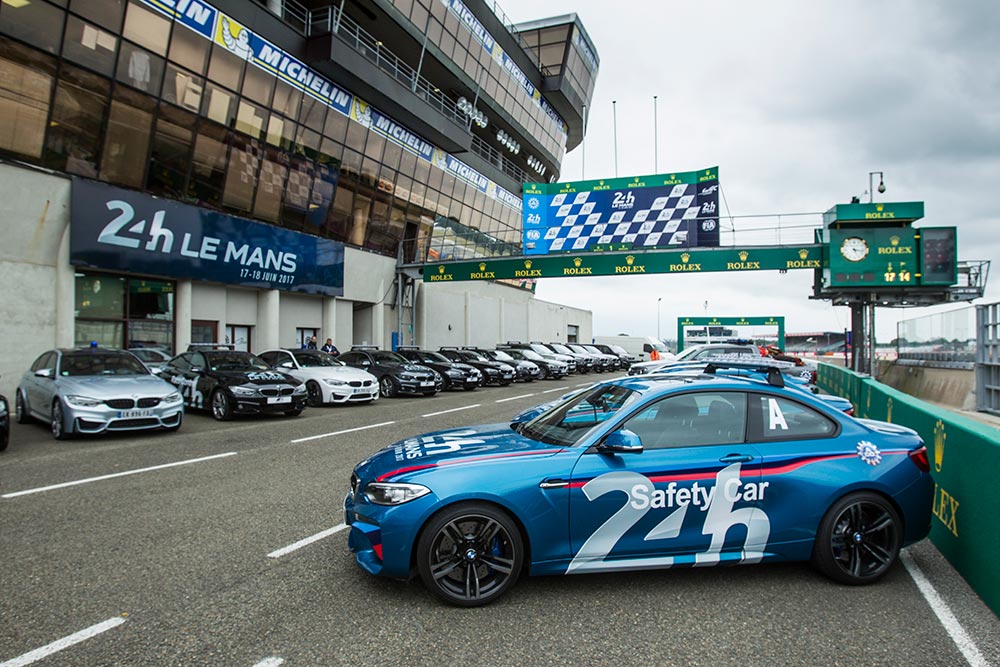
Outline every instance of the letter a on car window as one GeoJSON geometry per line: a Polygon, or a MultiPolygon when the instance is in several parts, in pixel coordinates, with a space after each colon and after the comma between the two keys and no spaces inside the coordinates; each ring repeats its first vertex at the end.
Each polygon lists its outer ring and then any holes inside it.
{"type": "Polygon", "coordinates": [[[775,430],[779,428],[783,430],[788,430],[788,426],[777,400],[773,398],[768,398],[769,410],[769,430],[775,430]]]}

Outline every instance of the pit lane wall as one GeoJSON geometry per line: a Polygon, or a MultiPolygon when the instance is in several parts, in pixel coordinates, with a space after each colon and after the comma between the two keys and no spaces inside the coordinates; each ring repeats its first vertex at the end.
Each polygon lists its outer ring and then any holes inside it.
{"type": "Polygon", "coordinates": [[[993,564],[995,555],[1000,552],[1000,532],[997,528],[997,518],[1000,514],[1000,484],[995,480],[1000,472],[1000,430],[930,404],[864,376],[838,366],[819,363],[818,385],[825,391],[852,400],[857,416],[896,423],[915,429],[926,443],[935,485],[931,540],[994,612],[1000,615],[1000,580],[993,564]]]}

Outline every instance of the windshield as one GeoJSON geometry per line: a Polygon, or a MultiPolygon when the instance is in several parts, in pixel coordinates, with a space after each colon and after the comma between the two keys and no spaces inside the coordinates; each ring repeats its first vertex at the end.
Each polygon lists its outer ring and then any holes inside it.
{"type": "Polygon", "coordinates": [[[552,350],[541,344],[534,343],[530,344],[532,350],[541,355],[552,354],[552,350]]]}
{"type": "Polygon", "coordinates": [[[533,361],[544,361],[544,359],[541,355],[536,352],[532,350],[523,349],[521,350],[512,351],[511,354],[516,355],[520,358],[527,359],[533,361]]]}
{"type": "Polygon", "coordinates": [[[466,350],[458,352],[462,359],[483,362],[490,361],[480,354],[473,351],[466,350]]]}
{"type": "Polygon", "coordinates": [[[211,371],[242,371],[265,370],[270,368],[270,365],[255,355],[241,352],[229,352],[227,353],[217,353],[205,354],[211,371]]]}
{"type": "Polygon", "coordinates": [[[115,354],[84,353],[80,354],[67,354],[62,357],[59,375],[64,376],[148,375],[149,372],[138,359],[129,354],[115,354]]]}
{"type": "Polygon", "coordinates": [[[572,355],[576,354],[564,346],[559,344],[550,344],[550,347],[558,353],[564,354],[572,356],[572,355]]]}
{"type": "Polygon", "coordinates": [[[616,354],[629,356],[627,352],[621,346],[615,345],[609,345],[610,349],[616,354]]]}
{"type": "Polygon", "coordinates": [[[421,361],[440,363],[453,363],[452,361],[441,354],[436,352],[423,352],[418,355],[421,361]]]}
{"type": "Polygon", "coordinates": [[[505,352],[500,350],[496,350],[490,353],[494,359],[504,361],[516,361],[513,357],[505,352]]]}
{"type": "Polygon", "coordinates": [[[592,354],[602,355],[605,353],[593,346],[585,346],[587,345],[581,347],[592,354]]]}
{"type": "Polygon", "coordinates": [[[681,360],[688,359],[694,356],[701,348],[699,347],[692,347],[684,350],[676,355],[675,360],[681,360]]]}
{"type": "Polygon", "coordinates": [[[329,354],[319,351],[311,351],[307,352],[297,352],[296,357],[298,362],[301,367],[333,367],[344,366],[344,364],[329,354]]]}
{"type": "Polygon", "coordinates": [[[395,353],[387,351],[377,351],[371,353],[372,358],[375,363],[404,364],[411,363],[407,359],[395,353]]]}
{"type": "Polygon", "coordinates": [[[560,402],[534,419],[524,424],[518,424],[517,429],[520,434],[531,439],[550,444],[567,447],[575,445],[579,441],[593,428],[617,414],[623,408],[639,399],[639,394],[620,385],[601,385],[587,389],[560,402]]]}

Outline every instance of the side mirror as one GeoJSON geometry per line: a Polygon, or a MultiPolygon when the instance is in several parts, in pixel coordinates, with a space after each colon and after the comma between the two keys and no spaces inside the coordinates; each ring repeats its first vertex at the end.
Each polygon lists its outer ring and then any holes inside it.
{"type": "Polygon", "coordinates": [[[54,369],[50,368],[45,368],[37,371],[33,374],[37,377],[46,378],[50,379],[54,377],[54,369]]]}
{"type": "Polygon", "coordinates": [[[205,368],[194,366],[189,370],[193,373],[201,373],[205,370],[203,369],[205,368]]]}
{"type": "Polygon", "coordinates": [[[622,429],[610,433],[597,447],[597,451],[601,453],[610,453],[635,454],[642,453],[643,447],[641,440],[638,435],[627,429],[622,429]]]}

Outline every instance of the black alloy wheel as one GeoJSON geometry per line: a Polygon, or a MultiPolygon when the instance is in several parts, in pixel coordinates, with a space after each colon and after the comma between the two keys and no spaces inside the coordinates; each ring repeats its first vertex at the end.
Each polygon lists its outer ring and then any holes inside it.
{"type": "Polygon", "coordinates": [[[317,407],[323,405],[323,396],[321,388],[317,382],[313,380],[311,380],[306,383],[307,395],[307,402],[310,407],[317,407]]]}
{"type": "Polygon", "coordinates": [[[32,420],[31,419],[24,397],[21,391],[17,391],[15,398],[15,415],[16,421],[20,424],[25,424],[32,420]]]}
{"type": "Polygon", "coordinates": [[[548,378],[548,371],[545,367],[541,366],[539,366],[539,372],[538,379],[540,380],[544,380],[548,378]]]}
{"type": "Polygon", "coordinates": [[[524,564],[524,549],[520,533],[514,521],[507,513],[490,505],[479,503],[468,503],[454,506],[443,511],[431,519],[421,533],[417,548],[418,571],[425,586],[441,599],[456,606],[471,607],[488,604],[499,597],[517,581],[524,564]]]}
{"type": "Polygon", "coordinates": [[[819,570],[832,579],[848,585],[861,585],[875,582],[886,574],[898,558],[902,537],[902,523],[897,512],[890,502],[880,495],[869,492],[856,492],[848,495],[836,502],[827,512],[820,525],[813,551],[813,562],[819,570]]]}
{"type": "Polygon", "coordinates": [[[384,375],[379,381],[380,393],[382,397],[387,398],[395,396],[398,392],[398,387],[394,379],[389,375],[384,375]]]}
{"type": "Polygon", "coordinates": [[[227,421],[232,419],[232,402],[225,390],[221,388],[217,388],[213,393],[211,399],[211,409],[213,417],[217,420],[222,421],[227,421]]]}

